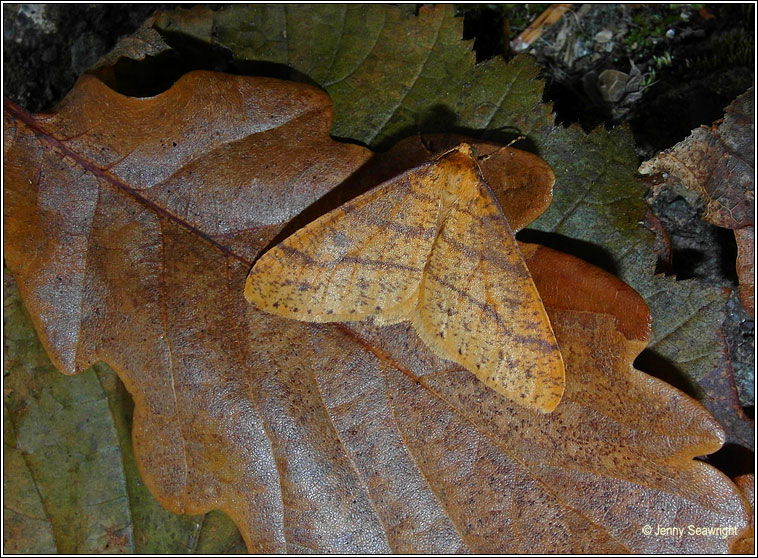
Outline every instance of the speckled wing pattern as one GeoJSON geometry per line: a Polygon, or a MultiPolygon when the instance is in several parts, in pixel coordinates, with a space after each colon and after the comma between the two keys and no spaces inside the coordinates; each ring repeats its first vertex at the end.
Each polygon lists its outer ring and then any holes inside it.
{"type": "Polygon", "coordinates": [[[419,284],[438,229],[440,198],[433,193],[445,179],[436,164],[426,164],[409,171],[326,214],[298,231],[270,250],[259,259],[246,280],[245,297],[264,311],[297,320],[316,322],[357,321],[371,316],[380,325],[404,320],[415,307],[419,284]]]}
{"type": "Polygon", "coordinates": [[[413,316],[413,324],[421,339],[440,356],[455,361],[474,373],[487,386],[517,402],[546,411],[552,411],[562,398],[564,383],[564,365],[547,315],[509,225],[496,199],[483,180],[473,159],[462,159],[458,175],[463,178],[436,240],[422,279],[417,310],[413,316]]]}
{"type": "Polygon", "coordinates": [[[483,179],[470,147],[463,144],[432,161],[398,176],[307,225],[262,256],[250,272],[245,286],[245,298],[267,312],[298,320],[316,322],[357,321],[371,317],[380,326],[408,319],[426,345],[436,354],[464,366],[489,387],[520,404],[549,413],[563,397],[564,366],[550,322],[500,205],[483,179]]]}

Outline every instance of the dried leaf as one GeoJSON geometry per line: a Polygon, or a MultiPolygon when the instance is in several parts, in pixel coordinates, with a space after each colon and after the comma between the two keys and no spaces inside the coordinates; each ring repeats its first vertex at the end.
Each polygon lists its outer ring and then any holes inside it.
{"type": "MultiPolygon", "coordinates": [[[[730,548],[730,552],[734,554],[752,554],[755,548],[754,533],[754,519],[749,528],[743,533],[742,537],[734,542],[730,548]]],[[[755,510],[755,479],[753,474],[738,475],[734,480],[735,484],[740,488],[751,509],[755,510]]],[[[750,517],[754,517],[754,510],[750,517]]]]}
{"type": "MultiPolygon", "coordinates": [[[[740,299],[747,312],[753,314],[754,268],[754,201],[753,95],[750,91],[739,97],[728,107],[726,116],[722,122],[695,130],[687,139],[653,159],[642,164],[640,171],[647,174],[664,173],[664,183],[655,185],[654,192],[658,193],[664,188],[671,188],[688,198],[700,196],[705,200],[707,207],[705,219],[715,225],[734,229],[738,248],[737,269],[740,286],[740,299]]],[[[700,343],[704,336],[716,337],[717,346],[707,352],[720,358],[689,377],[699,394],[700,400],[721,420],[727,431],[729,442],[754,450],[754,425],[741,408],[735,388],[729,352],[725,349],[720,330],[724,314],[719,310],[717,322],[709,327],[703,327],[698,334],[692,333],[692,354],[684,359],[699,363],[705,355],[700,343]]],[[[710,308],[723,306],[716,298],[716,304],[708,304],[710,308]]],[[[706,306],[699,304],[700,309],[697,314],[702,314],[706,306]]],[[[725,294],[717,298],[726,299],[725,294]]]]}
{"type": "MultiPolygon", "coordinates": [[[[644,341],[619,330],[618,308],[587,308],[581,299],[571,308],[547,308],[566,362],[567,388],[563,403],[549,416],[509,403],[457,365],[451,368],[431,354],[408,326],[307,324],[260,313],[242,300],[243,285],[253,257],[280,231],[284,221],[343,180],[366,159],[366,151],[328,140],[329,109],[324,96],[312,88],[246,78],[193,73],[163,95],[150,99],[125,99],[85,78],[55,114],[32,117],[6,104],[6,256],[49,352],[68,373],[101,359],[111,363],[135,398],[134,439],[142,475],[160,501],[176,512],[199,513],[217,507],[227,511],[241,529],[250,551],[429,552],[581,552],[724,551],[729,540],[699,537],[674,540],[644,536],[643,524],[728,524],[739,532],[747,525],[747,511],[733,484],[715,469],[691,458],[718,449],[724,433],[700,405],[662,382],[630,368],[644,341]],[[296,193],[281,207],[265,202],[294,186],[296,193]],[[304,172],[315,161],[322,166],[317,182],[304,172]],[[273,172],[265,166],[286,161],[276,151],[288,149],[290,158],[273,172]]],[[[555,278],[531,271],[537,285],[573,276],[571,257],[548,255],[555,278]]]]}
{"type": "Polygon", "coordinates": [[[42,554],[53,554],[56,549],[51,527],[45,515],[45,510],[31,472],[24,458],[23,452],[18,448],[7,407],[3,408],[3,429],[4,441],[3,464],[5,479],[3,490],[4,503],[3,524],[3,547],[5,552],[15,554],[27,553],[42,554]],[[8,479],[15,481],[8,483],[8,479]]]}
{"type": "Polygon", "coordinates": [[[750,88],[747,92],[737,98],[727,107],[724,119],[709,127],[704,126],[694,130],[688,138],[640,166],[640,172],[644,174],[663,173],[666,184],[680,184],[701,196],[707,204],[705,220],[717,226],[733,229],[738,243],[738,267],[740,286],[740,297],[747,312],[754,316],[754,277],[753,254],[755,246],[753,229],[755,220],[754,207],[755,199],[754,164],[754,89],[750,88]]]}
{"type": "Polygon", "coordinates": [[[246,283],[245,297],[260,309],[279,316],[311,322],[350,322],[371,318],[379,326],[407,320],[434,354],[465,366],[487,386],[517,402],[548,413],[559,403],[564,387],[564,367],[547,315],[500,206],[481,174],[470,145],[463,143],[435,160],[406,172],[314,221],[263,255],[252,269],[246,283]]]}

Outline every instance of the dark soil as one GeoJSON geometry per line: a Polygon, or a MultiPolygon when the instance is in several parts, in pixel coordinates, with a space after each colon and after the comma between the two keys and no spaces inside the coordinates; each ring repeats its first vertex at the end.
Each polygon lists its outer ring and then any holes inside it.
{"type": "MultiPolygon", "coordinates": [[[[544,67],[545,100],[553,103],[559,123],[579,122],[587,131],[597,126],[629,125],[642,161],[684,139],[697,126],[708,125],[723,116],[723,109],[754,82],[755,5],[746,4],[577,4],[533,43],[530,50],[544,67]]],[[[132,33],[156,8],[168,8],[172,4],[5,4],[4,9],[4,94],[34,113],[51,107],[69,91],[79,74],[114,46],[119,37],[132,33]]],[[[736,247],[732,233],[702,222],[702,206],[692,207],[680,196],[665,194],[649,201],[670,237],[671,263],[662,257],[661,269],[682,279],[697,278],[719,286],[736,287],[735,258],[736,247]]],[[[460,5],[466,38],[472,38],[479,61],[496,55],[513,56],[509,43],[546,8],[546,4],[460,5]]],[[[752,407],[754,399],[752,384],[754,324],[737,304],[731,304],[726,326],[734,367],[744,375],[737,375],[743,404],[752,407]]]]}

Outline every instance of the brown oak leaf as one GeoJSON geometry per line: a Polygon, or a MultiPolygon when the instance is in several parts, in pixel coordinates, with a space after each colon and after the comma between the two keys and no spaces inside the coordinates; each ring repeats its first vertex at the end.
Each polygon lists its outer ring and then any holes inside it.
{"type": "Polygon", "coordinates": [[[647,310],[641,298],[622,282],[582,261],[544,248],[522,245],[522,251],[547,309],[566,364],[566,392],[557,409],[548,415],[521,407],[488,390],[465,369],[433,356],[405,322],[384,328],[365,324],[307,324],[262,313],[243,300],[243,284],[254,259],[293,218],[355,173],[371,155],[366,149],[330,140],[331,107],[327,95],[307,85],[195,71],[155,98],[124,98],[86,75],[54,113],[31,116],[5,101],[5,255],[46,349],[62,372],[73,374],[103,360],[116,370],[135,400],[133,436],[141,474],[153,493],[168,509],[189,514],[222,508],[239,527],[251,552],[695,552],[725,552],[734,538],[649,536],[647,526],[726,525],[741,533],[748,526],[748,506],[728,477],[693,457],[714,451],[724,442],[721,427],[695,400],[630,366],[649,338],[647,310]]]}
{"type": "MultiPolygon", "coordinates": [[[[733,554],[750,554],[754,553],[755,546],[754,535],[754,520],[752,520],[749,528],[743,532],[741,538],[735,541],[730,549],[733,554]]],[[[741,490],[744,497],[753,511],[755,508],[755,479],[753,474],[740,475],[733,479],[737,487],[741,490]]],[[[754,510],[752,516],[754,519],[754,510]]]]}

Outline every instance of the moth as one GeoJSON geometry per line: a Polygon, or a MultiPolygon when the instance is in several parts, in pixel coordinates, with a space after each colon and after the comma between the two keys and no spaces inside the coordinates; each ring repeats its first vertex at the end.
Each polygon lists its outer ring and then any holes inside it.
{"type": "Polygon", "coordinates": [[[488,387],[519,404],[547,413],[555,409],[564,391],[564,365],[549,319],[499,203],[484,179],[471,146],[465,143],[388,181],[311,222],[262,255],[248,274],[244,292],[246,299],[267,313],[308,322],[349,322],[369,319],[381,326],[408,320],[429,350],[466,368],[488,387]]]}

